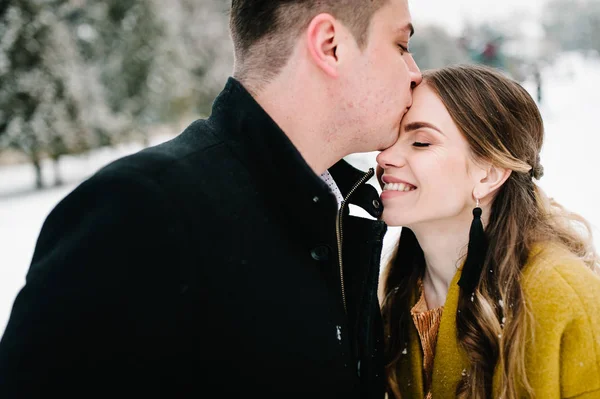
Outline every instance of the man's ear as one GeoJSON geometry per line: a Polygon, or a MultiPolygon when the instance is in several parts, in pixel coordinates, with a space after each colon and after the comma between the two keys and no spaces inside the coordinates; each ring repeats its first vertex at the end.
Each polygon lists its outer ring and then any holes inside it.
{"type": "Polygon", "coordinates": [[[510,176],[513,170],[488,164],[483,168],[481,176],[474,189],[474,195],[476,198],[483,199],[491,195],[492,196],[497,192],[510,176]]]}
{"type": "Polygon", "coordinates": [[[341,26],[335,18],[331,15],[326,13],[322,13],[314,17],[307,28],[306,35],[308,51],[312,62],[320,69],[328,75],[335,78],[338,76],[338,71],[339,61],[337,53],[337,47],[339,43],[341,26]]]}

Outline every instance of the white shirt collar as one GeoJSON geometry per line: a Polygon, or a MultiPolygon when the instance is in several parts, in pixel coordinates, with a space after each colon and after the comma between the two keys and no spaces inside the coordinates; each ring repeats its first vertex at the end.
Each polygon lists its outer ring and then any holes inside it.
{"type": "Polygon", "coordinates": [[[342,194],[339,188],[331,175],[327,169],[320,177],[328,186],[332,192],[335,196],[338,204],[338,209],[340,208],[341,204],[344,199],[342,194]]]}

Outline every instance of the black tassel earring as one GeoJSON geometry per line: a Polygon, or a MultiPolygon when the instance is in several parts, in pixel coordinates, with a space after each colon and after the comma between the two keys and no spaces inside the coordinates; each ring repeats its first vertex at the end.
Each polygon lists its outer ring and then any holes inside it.
{"type": "Polygon", "coordinates": [[[479,205],[478,197],[476,206],[473,210],[473,219],[470,230],[469,235],[468,251],[467,256],[458,285],[467,292],[473,293],[478,285],[480,280],[487,252],[488,245],[481,219],[482,211],[479,205]]]}

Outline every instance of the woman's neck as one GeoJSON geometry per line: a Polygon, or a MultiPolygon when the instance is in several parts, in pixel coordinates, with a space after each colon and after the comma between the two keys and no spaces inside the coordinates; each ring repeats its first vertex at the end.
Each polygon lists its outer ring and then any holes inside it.
{"type": "Polygon", "coordinates": [[[416,236],[425,258],[425,272],[423,280],[423,288],[425,292],[425,297],[429,309],[437,308],[444,305],[449,287],[466,252],[468,242],[469,224],[461,223],[449,223],[444,226],[440,223],[434,226],[432,224],[411,228],[416,236]]]}

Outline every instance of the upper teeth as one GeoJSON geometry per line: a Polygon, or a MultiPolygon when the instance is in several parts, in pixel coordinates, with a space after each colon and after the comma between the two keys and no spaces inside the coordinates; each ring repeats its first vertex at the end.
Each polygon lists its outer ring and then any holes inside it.
{"type": "Polygon", "coordinates": [[[415,189],[415,187],[409,184],[401,183],[389,183],[385,185],[383,189],[385,190],[404,191],[410,191],[415,189]]]}

